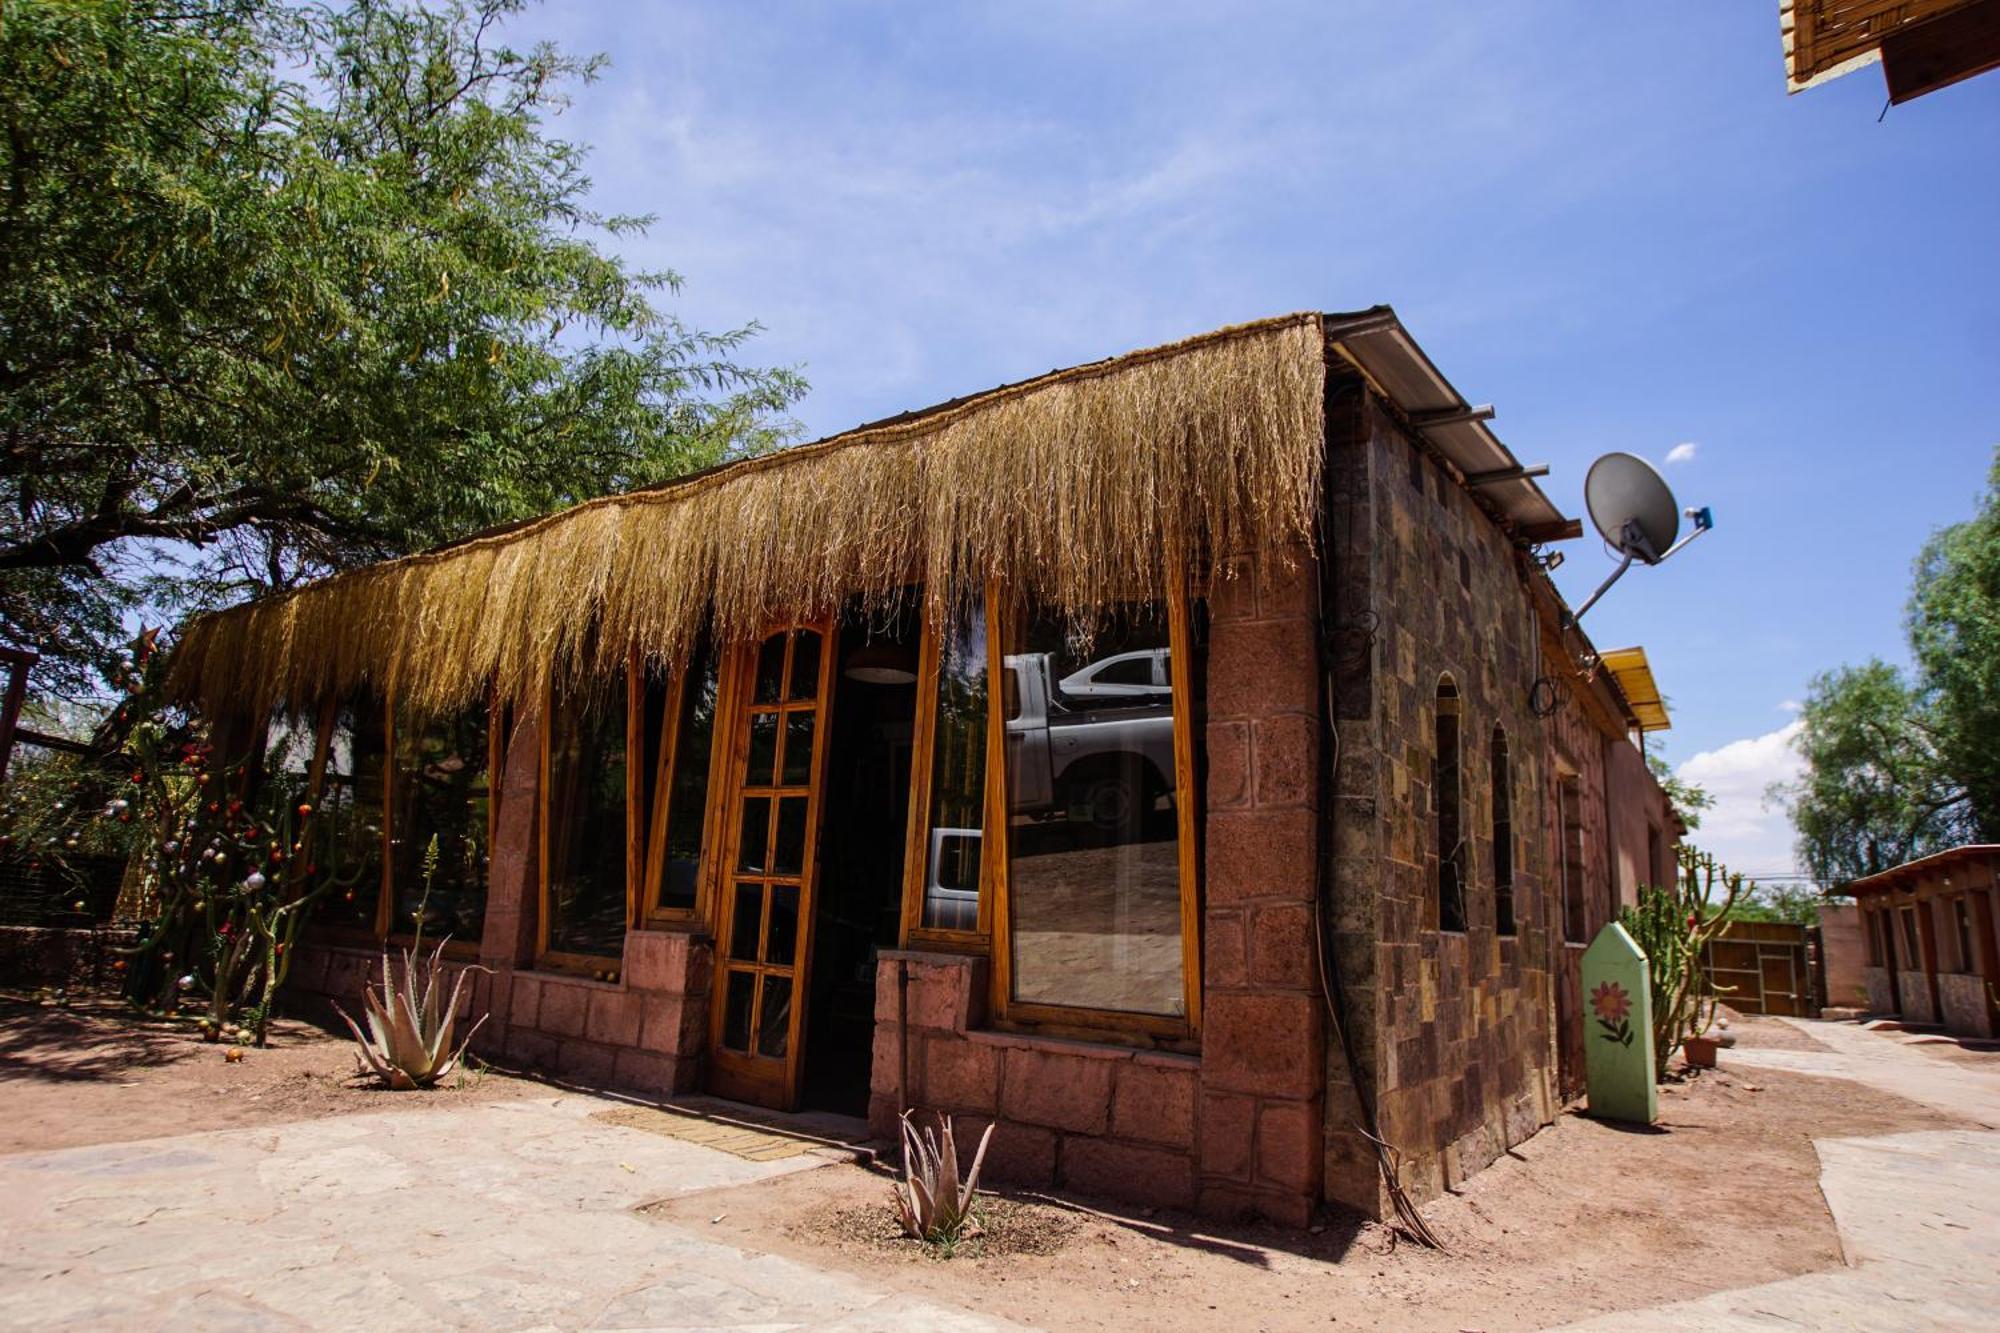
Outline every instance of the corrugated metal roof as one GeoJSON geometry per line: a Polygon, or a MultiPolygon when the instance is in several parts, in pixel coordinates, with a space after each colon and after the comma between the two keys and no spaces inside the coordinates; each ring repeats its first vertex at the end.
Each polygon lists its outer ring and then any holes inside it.
{"type": "Polygon", "coordinates": [[[1900,884],[1943,873],[1955,866],[1989,858],[2000,862],[2000,845],[1986,844],[1966,844],[1907,862],[1876,874],[1852,881],[1843,886],[1846,893],[1855,894],[1888,890],[1900,884]]]}
{"type": "Polygon", "coordinates": [[[1640,646],[1602,651],[1599,659],[1605,670],[1609,671],[1625,698],[1641,732],[1663,731],[1671,728],[1671,721],[1663,698],[1655,681],[1645,650],[1640,646]]]}
{"type": "MultiPolygon", "coordinates": [[[[1328,340],[1362,370],[1369,380],[1407,415],[1424,439],[1466,477],[1492,476],[1521,468],[1520,462],[1443,375],[1388,305],[1363,311],[1325,316],[1328,340]]],[[[1478,495],[1524,539],[1534,541],[1564,540],[1582,535],[1580,521],[1566,518],[1530,477],[1486,481],[1477,488],[1478,495]]]]}

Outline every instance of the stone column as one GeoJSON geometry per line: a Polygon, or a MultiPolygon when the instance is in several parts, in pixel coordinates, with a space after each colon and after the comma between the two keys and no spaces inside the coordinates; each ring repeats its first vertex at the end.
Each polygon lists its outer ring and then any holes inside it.
{"type": "Polygon", "coordinates": [[[1206,873],[1200,1126],[1197,1156],[1201,1208],[1219,1214],[1254,1212],[1288,1224],[1304,1224],[1320,1199],[1324,1092],[1324,1010],[1318,987],[1314,916],[1319,682],[1316,645],[1317,563],[1301,548],[1282,553],[1220,560],[1208,604],[1206,873]]]}

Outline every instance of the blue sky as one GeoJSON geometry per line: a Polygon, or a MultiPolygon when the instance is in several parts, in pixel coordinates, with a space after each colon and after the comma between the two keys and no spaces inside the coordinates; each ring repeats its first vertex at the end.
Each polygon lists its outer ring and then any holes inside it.
{"type": "MultiPolygon", "coordinates": [[[[750,358],[799,366],[815,386],[798,414],[812,436],[1007,380],[1265,314],[1390,303],[1468,399],[1497,404],[1496,430],[1524,460],[1554,465],[1545,487],[1567,512],[1580,513],[1584,467],[1610,448],[1664,461],[1684,503],[1711,504],[1719,527],[1669,565],[1631,575],[1586,622],[1600,645],[1645,644],[1675,712],[1664,753],[1725,798],[1699,839],[1751,872],[1790,869],[1790,831],[1760,793],[1789,767],[1784,730],[1814,671],[1877,654],[1902,659],[1901,610],[1913,556],[1934,527],[1970,515],[2000,433],[2000,78],[1977,79],[1888,112],[1877,68],[1787,98],[1774,0],[1668,6],[1323,4],[677,5],[568,0],[531,11],[512,30],[613,58],[558,125],[589,145],[600,208],[658,215],[647,237],[618,243],[637,264],[676,268],[688,281],[678,312],[698,327],[762,321],[750,358]]],[[[1577,541],[1557,578],[1575,602],[1610,568],[1595,541],[1577,541]]]]}

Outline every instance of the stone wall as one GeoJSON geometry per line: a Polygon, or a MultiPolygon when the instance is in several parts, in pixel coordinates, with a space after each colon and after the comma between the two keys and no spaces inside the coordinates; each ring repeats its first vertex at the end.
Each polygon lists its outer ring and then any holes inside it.
{"type": "Polygon", "coordinates": [[[1941,973],[1937,976],[1939,1005],[1942,1011],[1939,1020],[1947,1031],[1955,1035],[1985,1039],[1996,1036],[1985,980],[1979,975],[1960,973],[1941,973]]]}
{"type": "Polygon", "coordinates": [[[95,990],[116,991],[121,980],[114,966],[117,960],[111,951],[114,945],[130,945],[137,933],[125,927],[45,927],[0,925],[0,986],[24,991],[46,986],[82,992],[95,990]]]}
{"type": "Polygon", "coordinates": [[[1889,971],[1883,967],[1870,965],[1863,968],[1863,982],[1866,994],[1866,1008],[1869,1013],[1881,1015],[1898,1013],[1898,1007],[1891,986],[1889,971]]]}
{"type": "Polygon", "coordinates": [[[1928,975],[1921,971],[1898,970],[1897,986],[1901,1002],[1899,1016],[1905,1023],[1923,1025],[1936,1024],[1939,1020],[1932,998],[1928,975]]]}
{"type": "Polygon", "coordinates": [[[1201,1062],[1190,1056],[994,1031],[986,1029],[990,972],[986,958],[899,950],[879,956],[870,1122],[877,1137],[894,1139],[899,1103],[952,1115],[958,1142],[968,1154],[988,1125],[995,1126],[985,1169],[992,1179],[1043,1187],[1065,1187],[1106,1198],[1188,1209],[1200,1201],[1196,1143],[1201,1062]]]}
{"type": "Polygon", "coordinates": [[[1545,727],[1530,709],[1539,627],[1513,547],[1463,490],[1416,448],[1374,400],[1355,394],[1330,419],[1335,467],[1330,500],[1336,522],[1335,582],[1349,608],[1366,596],[1374,640],[1365,720],[1345,684],[1339,710],[1343,722],[1373,720],[1365,771],[1342,768],[1336,917],[1345,928],[1374,897],[1376,1027],[1371,1052],[1380,1133],[1402,1154],[1404,1185],[1421,1199],[1453,1185],[1547,1123],[1555,1109],[1550,1064],[1551,928],[1559,929],[1536,836],[1539,795],[1547,784],[1545,727]],[[1436,929],[1430,904],[1439,861],[1432,793],[1438,682],[1448,672],[1458,691],[1467,929],[1461,933],[1436,929]],[[1496,724],[1508,737],[1513,790],[1515,936],[1496,931],[1491,758],[1496,724]]]}

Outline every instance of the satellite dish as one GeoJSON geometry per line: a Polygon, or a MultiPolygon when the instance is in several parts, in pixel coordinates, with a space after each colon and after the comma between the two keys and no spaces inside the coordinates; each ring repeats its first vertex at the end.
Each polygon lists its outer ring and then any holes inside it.
{"type": "Polygon", "coordinates": [[[1595,528],[1612,547],[1649,565],[1657,564],[1672,547],[1679,532],[1680,516],[1672,491],[1660,473],[1647,461],[1629,453],[1609,452],[1593,462],[1585,479],[1585,503],[1595,528]]]}
{"type": "Polygon", "coordinates": [[[1650,463],[1630,453],[1611,452],[1594,461],[1585,478],[1585,502],[1593,523],[1604,539],[1622,558],[1617,568],[1567,620],[1573,626],[1637,560],[1649,566],[1659,564],[1714,525],[1711,511],[1705,507],[1685,511],[1695,529],[1684,538],[1679,537],[1681,513],[1668,483],[1650,463]]]}

